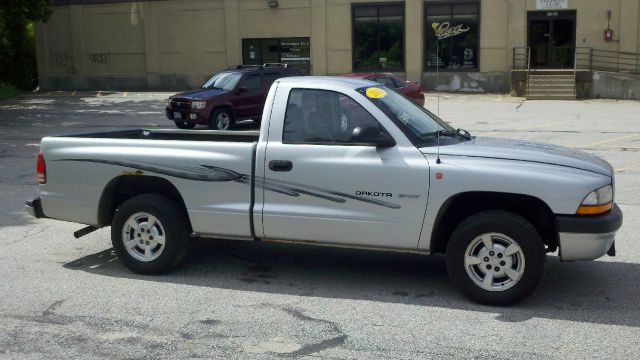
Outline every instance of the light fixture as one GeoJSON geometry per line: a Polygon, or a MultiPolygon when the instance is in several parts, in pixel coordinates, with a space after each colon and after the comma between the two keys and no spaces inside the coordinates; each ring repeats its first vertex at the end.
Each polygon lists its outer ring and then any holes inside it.
{"type": "Polygon", "coordinates": [[[272,0],[270,1],[268,1],[268,7],[273,8],[277,8],[278,6],[278,1],[272,0]]]}

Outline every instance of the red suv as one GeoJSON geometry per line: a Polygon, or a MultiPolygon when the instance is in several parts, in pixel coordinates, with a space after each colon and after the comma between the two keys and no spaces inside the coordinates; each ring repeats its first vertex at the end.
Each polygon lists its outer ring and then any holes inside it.
{"type": "Polygon", "coordinates": [[[266,64],[261,66],[242,65],[217,73],[206,82],[200,89],[179,93],[171,96],[165,110],[166,115],[169,120],[174,121],[177,127],[183,129],[192,129],[198,124],[208,125],[213,130],[230,130],[237,120],[252,119],[256,122],[260,121],[266,97],[272,83],[278,78],[305,75],[298,69],[289,67],[285,64],[266,64]]]}

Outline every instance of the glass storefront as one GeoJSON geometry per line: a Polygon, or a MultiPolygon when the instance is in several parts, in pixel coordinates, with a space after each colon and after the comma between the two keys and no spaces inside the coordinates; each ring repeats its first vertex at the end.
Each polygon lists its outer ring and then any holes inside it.
{"type": "Polygon", "coordinates": [[[307,37],[289,37],[285,38],[244,39],[242,39],[243,55],[243,65],[261,65],[267,63],[282,63],[291,65],[301,70],[306,74],[310,74],[310,39],[307,37]]]}
{"type": "Polygon", "coordinates": [[[459,2],[449,3],[435,2],[426,1],[425,6],[425,14],[424,18],[425,55],[424,64],[426,71],[434,71],[438,68],[444,71],[478,70],[479,20],[479,6],[478,2],[464,3],[459,2]]]}
{"type": "Polygon", "coordinates": [[[353,18],[353,71],[368,70],[404,70],[404,4],[378,4],[376,5],[354,5],[352,10],[353,18]]]}

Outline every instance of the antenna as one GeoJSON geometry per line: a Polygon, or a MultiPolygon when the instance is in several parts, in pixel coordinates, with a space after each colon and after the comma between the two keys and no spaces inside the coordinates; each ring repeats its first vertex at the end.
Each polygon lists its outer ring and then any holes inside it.
{"type": "Polygon", "coordinates": [[[440,63],[439,54],[439,43],[440,42],[436,41],[436,82],[437,102],[437,115],[439,118],[439,98],[440,100],[439,93],[439,61],[440,63]]]}
{"type": "MultiPolygon", "coordinates": [[[[440,41],[436,40],[436,80],[437,102],[437,115],[439,119],[439,61],[440,63],[439,54],[439,42],[440,41]]],[[[440,154],[440,129],[438,129],[437,136],[437,153],[436,164],[440,164],[441,163],[440,154]]]]}

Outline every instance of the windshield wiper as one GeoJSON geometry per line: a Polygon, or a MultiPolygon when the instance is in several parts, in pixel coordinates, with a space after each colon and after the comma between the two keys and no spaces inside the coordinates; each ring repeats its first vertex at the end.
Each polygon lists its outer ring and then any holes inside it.
{"type": "Polygon", "coordinates": [[[457,134],[467,139],[467,140],[471,140],[473,138],[469,131],[466,130],[461,128],[458,128],[456,131],[457,134]]]}
{"type": "Polygon", "coordinates": [[[455,137],[461,137],[470,141],[473,137],[467,130],[459,128],[455,130],[450,130],[444,129],[437,131],[425,134],[421,137],[435,137],[439,135],[440,136],[455,137]]]}

